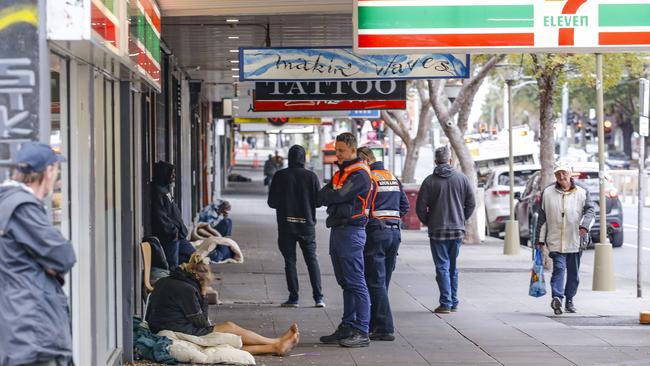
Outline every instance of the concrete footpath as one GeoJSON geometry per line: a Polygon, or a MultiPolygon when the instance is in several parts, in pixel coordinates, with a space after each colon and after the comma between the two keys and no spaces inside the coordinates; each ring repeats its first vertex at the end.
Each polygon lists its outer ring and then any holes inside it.
{"type": "MultiPolygon", "coordinates": [[[[314,308],[306,267],[299,253],[299,268],[301,292],[301,308],[287,309],[278,307],[288,297],[283,267],[283,259],[277,248],[277,234],[274,211],[268,208],[261,182],[231,184],[224,197],[232,202],[235,238],[245,253],[245,264],[215,265],[215,286],[219,291],[223,305],[210,307],[213,322],[232,321],[268,336],[281,335],[293,321],[299,324],[302,343],[287,357],[256,357],[258,365],[592,365],[650,365],[650,328],[638,325],[639,310],[650,309],[650,301],[636,299],[634,282],[618,279],[616,292],[591,292],[592,263],[587,263],[581,274],[580,290],[575,300],[578,314],[554,316],[550,306],[550,295],[540,298],[532,298],[527,294],[531,264],[531,252],[524,247],[518,256],[502,256],[502,241],[494,239],[479,245],[463,245],[459,261],[459,310],[456,314],[440,315],[432,313],[438,298],[434,267],[425,231],[404,231],[396,271],[393,276],[390,292],[396,327],[396,342],[373,342],[368,348],[348,349],[318,343],[319,337],[333,332],[342,315],[342,293],[335,280],[328,252],[328,232],[324,224],[325,211],[320,208],[317,232],[318,250],[327,305],[325,309],[314,308]]],[[[550,294],[550,273],[547,273],[547,289],[550,294]]]]}

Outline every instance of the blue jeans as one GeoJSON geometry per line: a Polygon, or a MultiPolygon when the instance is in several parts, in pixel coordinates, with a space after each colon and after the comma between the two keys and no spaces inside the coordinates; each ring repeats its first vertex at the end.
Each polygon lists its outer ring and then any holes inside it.
{"type": "Polygon", "coordinates": [[[571,301],[574,297],[576,295],[579,284],[579,269],[582,252],[574,253],[568,253],[550,252],[549,255],[553,260],[553,271],[551,281],[552,296],[561,298],[562,300],[565,296],[567,300],[571,301]],[[565,283],[565,271],[566,273],[566,286],[565,283]]]}
{"type": "Polygon", "coordinates": [[[216,225],[215,230],[216,230],[224,237],[228,237],[232,236],[232,232],[233,224],[231,219],[229,218],[225,218],[222,220],[216,225]]]}
{"type": "Polygon", "coordinates": [[[296,251],[296,242],[299,244],[307,267],[312,288],[312,294],[315,301],[322,300],[323,297],[321,289],[321,278],[320,269],[316,252],[316,247],[315,234],[307,235],[302,235],[280,232],[278,239],[279,248],[284,258],[285,264],[285,273],[289,294],[289,301],[299,301],[299,285],[296,267],[297,258],[296,251]]]}
{"type": "Polygon", "coordinates": [[[228,245],[217,245],[215,249],[211,252],[208,255],[212,262],[217,263],[221,262],[228,259],[234,258],[235,254],[228,245]]]}
{"type": "Polygon", "coordinates": [[[345,226],[332,228],[330,236],[330,254],[336,279],[343,291],[344,309],[342,323],[365,333],[369,332],[370,308],[370,299],[364,276],[364,249],[366,238],[365,227],[345,226]]]}
{"type": "Polygon", "coordinates": [[[370,296],[371,304],[370,331],[377,333],[394,333],[394,328],[393,319],[388,294],[389,283],[396,264],[396,260],[401,239],[401,234],[399,228],[394,228],[378,226],[369,226],[366,231],[367,233],[367,239],[364,251],[365,267],[365,277],[370,296]]]}
{"type": "Polygon", "coordinates": [[[456,265],[456,261],[459,254],[461,244],[463,239],[451,240],[436,240],[430,239],[431,250],[436,270],[436,279],[440,294],[439,305],[449,308],[457,307],[459,302],[457,297],[458,281],[458,271],[456,265]]]}

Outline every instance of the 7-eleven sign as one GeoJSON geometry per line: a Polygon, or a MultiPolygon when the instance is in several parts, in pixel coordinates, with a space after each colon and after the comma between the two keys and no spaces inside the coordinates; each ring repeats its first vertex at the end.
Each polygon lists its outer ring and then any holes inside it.
{"type": "Polygon", "coordinates": [[[355,50],[360,53],[384,52],[388,50],[403,51],[425,50],[429,52],[568,52],[641,51],[650,47],[650,0],[400,0],[355,0],[355,50]]]}

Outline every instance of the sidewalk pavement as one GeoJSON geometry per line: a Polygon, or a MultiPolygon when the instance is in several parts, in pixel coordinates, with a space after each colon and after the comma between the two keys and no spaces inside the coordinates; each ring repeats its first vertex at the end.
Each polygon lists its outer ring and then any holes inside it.
{"type": "Polygon", "coordinates": [[[332,333],[340,321],[342,310],[342,292],[335,280],[328,252],[328,231],[324,224],[325,212],[321,208],[318,212],[317,239],[323,286],[327,304],[326,309],[314,308],[305,262],[299,258],[299,270],[301,294],[300,308],[290,309],[278,307],[288,296],[283,267],[283,259],[277,248],[277,234],[274,211],[267,207],[263,185],[257,179],[251,183],[232,183],[224,198],[231,200],[234,235],[245,255],[245,264],[215,265],[215,287],[219,292],[224,305],[211,307],[211,316],[214,322],[232,321],[267,336],[279,336],[295,321],[300,326],[301,342],[288,357],[256,357],[258,365],[583,365],[650,365],[650,328],[638,324],[639,311],[650,308],[650,303],[635,298],[634,282],[617,279],[617,292],[591,292],[591,272],[582,271],[580,288],[575,300],[578,314],[554,316],[550,306],[550,272],[546,276],[548,294],[540,299],[527,296],[531,262],[531,251],[522,247],[519,256],[502,255],[502,240],[493,239],[480,245],[463,245],[459,260],[459,312],[445,315],[431,313],[437,305],[438,291],[426,231],[403,231],[399,258],[390,289],[390,297],[395,319],[397,339],[393,342],[372,342],[369,348],[347,349],[318,343],[319,336],[332,333]]]}

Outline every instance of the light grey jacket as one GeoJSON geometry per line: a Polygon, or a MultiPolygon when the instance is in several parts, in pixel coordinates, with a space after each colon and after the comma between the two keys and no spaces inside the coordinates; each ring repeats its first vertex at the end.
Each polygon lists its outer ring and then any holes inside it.
{"type": "Polygon", "coordinates": [[[539,212],[539,221],[537,226],[539,242],[546,243],[550,252],[571,253],[577,253],[580,249],[580,240],[579,229],[583,228],[589,231],[594,223],[594,208],[587,189],[571,180],[571,189],[565,191],[555,184],[548,186],[542,193],[539,212]]]}

